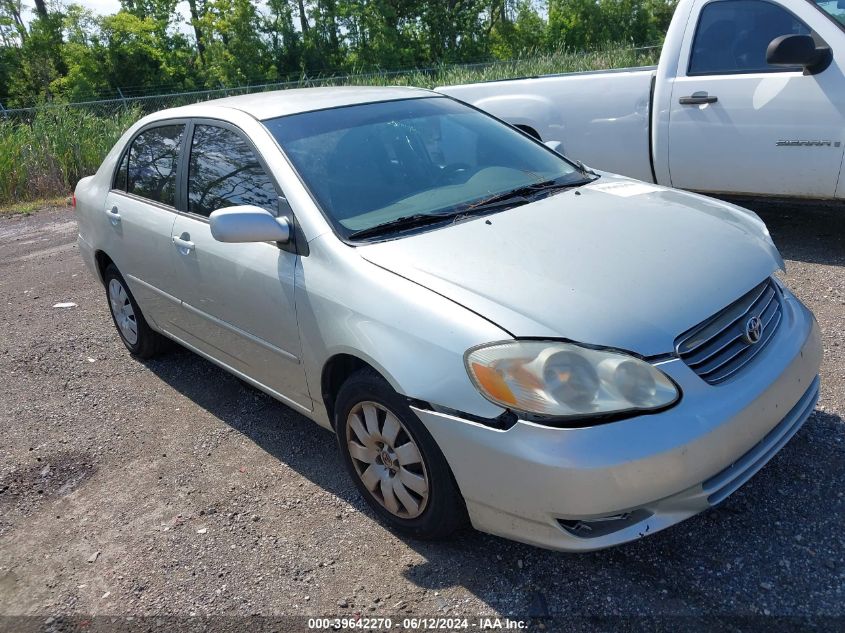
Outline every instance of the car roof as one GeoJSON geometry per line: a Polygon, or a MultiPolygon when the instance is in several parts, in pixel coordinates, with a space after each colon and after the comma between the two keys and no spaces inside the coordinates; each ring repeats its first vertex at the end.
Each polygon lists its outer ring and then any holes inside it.
{"type": "Polygon", "coordinates": [[[161,111],[156,114],[155,119],[176,115],[185,117],[202,116],[210,107],[235,109],[246,113],[260,120],[264,120],[297,113],[350,105],[432,96],[438,94],[431,91],[418,88],[402,87],[347,86],[343,87],[322,87],[289,89],[227,97],[161,111]]]}

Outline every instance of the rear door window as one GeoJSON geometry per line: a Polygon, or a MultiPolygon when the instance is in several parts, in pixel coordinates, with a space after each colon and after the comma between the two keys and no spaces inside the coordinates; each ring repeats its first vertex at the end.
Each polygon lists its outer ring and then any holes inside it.
{"type": "Polygon", "coordinates": [[[170,206],[175,206],[177,165],[185,126],[181,124],[173,124],[147,129],[136,137],[131,145],[129,155],[127,191],[132,194],[170,206]]]}
{"type": "Polygon", "coordinates": [[[811,31],[803,22],[782,7],[764,0],[717,0],[704,6],[701,12],[689,64],[688,75],[733,74],[801,70],[768,65],[766,61],[766,53],[769,43],[779,36],[797,34],[809,35],[811,31]]]}
{"type": "Polygon", "coordinates": [[[188,211],[205,217],[219,208],[241,205],[254,205],[276,213],[278,208],[278,195],[272,181],[262,166],[250,145],[235,131],[215,125],[196,124],[194,128],[188,176],[188,211]]]}
{"type": "Polygon", "coordinates": [[[121,191],[126,191],[127,187],[127,178],[129,153],[127,150],[121,159],[119,167],[115,173],[112,188],[121,191]]]}

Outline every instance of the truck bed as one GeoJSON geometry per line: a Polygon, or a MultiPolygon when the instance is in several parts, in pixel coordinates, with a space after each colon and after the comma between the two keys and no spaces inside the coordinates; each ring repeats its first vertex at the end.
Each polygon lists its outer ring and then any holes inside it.
{"type": "Polygon", "coordinates": [[[540,135],[543,141],[560,141],[563,145],[562,151],[567,155],[610,171],[624,174],[648,181],[652,180],[649,146],[650,97],[651,79],[657,67],[630,68],[568,73],[510,80],[500,80],[466,85],[441,87],[436,90],[476,106],[512,124],[530,127],[540,135]]]}

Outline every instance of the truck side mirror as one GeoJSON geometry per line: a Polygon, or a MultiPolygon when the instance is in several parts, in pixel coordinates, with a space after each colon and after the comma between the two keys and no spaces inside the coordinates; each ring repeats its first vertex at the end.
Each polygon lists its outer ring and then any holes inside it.
{"type": "Polygon", "coordinates": [[[827,46],[817,46],[813,37],[809,35],[784,35],[773,39],[767,47],[766,58],[768,64],[778,66],[801,66],[805,68],[805,74],[816,74],[826,69],[832,61],[832,50],[827,46]]]}

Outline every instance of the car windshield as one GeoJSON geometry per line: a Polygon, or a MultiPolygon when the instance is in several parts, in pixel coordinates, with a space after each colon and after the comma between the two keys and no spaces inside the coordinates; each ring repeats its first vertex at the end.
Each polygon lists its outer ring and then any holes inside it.
{"type": "Polygon", "coordinates": [[[428,97],[341,107],[286,116],[263,122],[279,143],[339,234],[346,239],[385,225],[408,225],[408,219],[429,227],[437,217],[458,216],[496,199],[500,211],[508,192],[544,190],[580,184],[587,180],[585,172],[520,132],[476,110],[445,97],[428,97]]]}
{"type": "Polygon", "coordinates": [[[842,0],[831,0],[827,1],[823,0],[812,0],[817,6],[825,12],[836,22],[842,27],[845,28],[845,2],[842,0]]]}

